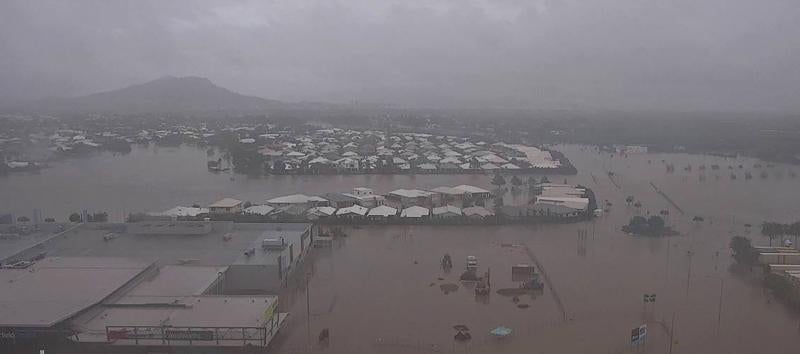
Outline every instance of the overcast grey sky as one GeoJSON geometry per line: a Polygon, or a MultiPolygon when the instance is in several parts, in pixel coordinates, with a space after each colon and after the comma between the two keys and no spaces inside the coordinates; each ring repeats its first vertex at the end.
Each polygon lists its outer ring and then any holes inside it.
{"type": "Polygon", "coordinates": [[[800,0],[353,0],[167,1],[1,0],[0,5],[0,100],[77,95],[112,89],[169,75],[192,75],[208,77],[217,84],[241,93],[285,100],[379,103],[401,106],[474,107],[507,107],[645,110],[765,111],[800,112],[800,0]]]}

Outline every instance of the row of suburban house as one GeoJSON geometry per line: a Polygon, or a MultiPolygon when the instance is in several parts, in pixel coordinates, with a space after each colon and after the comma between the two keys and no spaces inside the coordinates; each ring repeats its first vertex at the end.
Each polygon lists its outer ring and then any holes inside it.
{"type": "Polygon", "coordinates": [[[479,220],[500,216],[506,219],[525,219],[537,217],[572,218],[587,215],[589,204],[585,188],[575,186],[551,184],[537,186],[538,197],[530,203],[518,206],[502,205],[491,207],[493,194],[486,189],[468,185],[461,185],[453,187],[442,186],[430,190],[412,189],[397,189],[382,195],[374,193],[372,189],[361,187],[355,188],[349,193],[330,193],[319,196],[315,195],[295,194],[271,198],[263,204],[251,205],[240,200],[227,198],[218,201],[206,207],[178,207],[152,215],[191,218],[208,217],[220,219],[228,218],[250,220],[297,221],[318,220],[374,221],[404,219],[418,220],[425,219],[449,219],[453,218],[479,220]]]}

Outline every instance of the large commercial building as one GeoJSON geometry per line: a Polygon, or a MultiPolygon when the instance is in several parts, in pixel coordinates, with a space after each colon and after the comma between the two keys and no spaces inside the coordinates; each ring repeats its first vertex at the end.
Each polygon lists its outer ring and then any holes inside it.
{"type": "Polygon", "coordinates": [[[280,311],[277,294],[306,254],[313,241],[311,224],[235,224],[231,222],[178,222],[157,220],[121,225],[103,224],[82,226],[60,233],[29,235],[36,243],[22,237],[0,238],[0,248],[15,249],[14,254],[4,252],[0,272],[0,352],[41,349],[51,352],[110,352],[165,351],[177,347],[187,350],[222,352],[244,348],[266,348],[288,315],[280,311]]]}

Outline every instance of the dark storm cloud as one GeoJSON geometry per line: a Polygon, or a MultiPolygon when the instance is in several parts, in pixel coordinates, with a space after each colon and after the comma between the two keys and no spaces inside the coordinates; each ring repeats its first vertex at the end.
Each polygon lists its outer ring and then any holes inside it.
{"type": "Polygon", "coordinates": [[[241,93],[288,100],[353,101],[411,106],[470,107],[494,106],[546,108],[759,111],[799,111],[800,53],[800,4],[795,0],[555,0],[507,1],[451,0],[429,1],[311,0],[233,1],[60,1],[7,0],[0,3],[0,97],[10,99],[82,94],[124,86],[166,75],[199,75],[241,93]]]}

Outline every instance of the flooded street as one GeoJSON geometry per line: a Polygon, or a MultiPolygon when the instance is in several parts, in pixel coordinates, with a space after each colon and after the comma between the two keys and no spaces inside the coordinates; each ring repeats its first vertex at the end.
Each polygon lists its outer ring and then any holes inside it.
{"type": "MultiPolygon", "coordinates": [[[[672,353],[795,353],[800,340],[800,319],[780,303],[769,298],[752,276],[729,271],[732,260],[727,246],[732,235],[746,235],[761,245],[769,241],[758,233],[763,220],[793,222],[800,216],[800,179],[789,175],[794,168],[782,165],[755,168],[756,160],[680,154],[641,154],[622,158],[587,150],[578,146],[559,146],[580,172],[575,176],[550,176],[551,181],[583,184],[593,189],[600,205],[605,199],[613,204],[605,215],[585,223],[571,224],[482,226],[379,226],[345,230],[348,236],[335,240],[330,248],[317,248],[282,297],[282,308],[292,315],[271,349],[277,353],[630,353],[630,330],[646,322],[649,332],[643,352],[668,353],[672,334],[672,353]],[[540,294],[513,297],[497,294],[497,289],[518,287],[511,279],[511,265],[540,262],[549,283],[540,294]],[[662,238],[632,237],[619,230],[634,215],[658,214],[662,210],[669,210],[668,222],[682,235],[662,238]],[[492,290],[488,298],[475,297],[474,285],[458,281],[468,255],[477,256],[480,275],[490,269],[492,290]],[[454,342],[455,324],[469,327],[472,340],[454,342]],[[514,329],[509,338],[497,339],[488,332],[500,325],[514,329]],[[445,252],[452,256],[454,267],[447,273],[439,265],[445,252]],[[328,328],[330,335],[327,345],[319,345],[319,334],[328,328]],[[657,294],[656,303],[643,303],[644,294],[657,294]],[[626,196],[634,196],[643,206],[626,205],[626,196]],[[702,223],[691,222],[694,215],[706,218],[702,223]],[[675,172],[667,173],[666,164],[674,164],[675,172]],[[754,175],[749,181],[743,178],[747,170],[754,175]]],[[[176,205],[206,204],[223,196],[261,202],[270,197],[293,193],[314,194],[369,186],[381,193],[397,188],[425,188],[466,183],[488,188],[490,176],[421,175],[417,176],[272,176],[259,178],[207,172],[205,151],[189,147],[171,148],[147,147],[123,156],[103,155],[60,162],[38,174],[0,177],[0,210],[28,214],[34,207],[63,221],[68,213],[82,209],[107,210],[113,219],[120,220],[129,212],[165,210],[176,205]]],[[[526,191],[506,194],[506,204],[526,203],[526,191]]]]}

